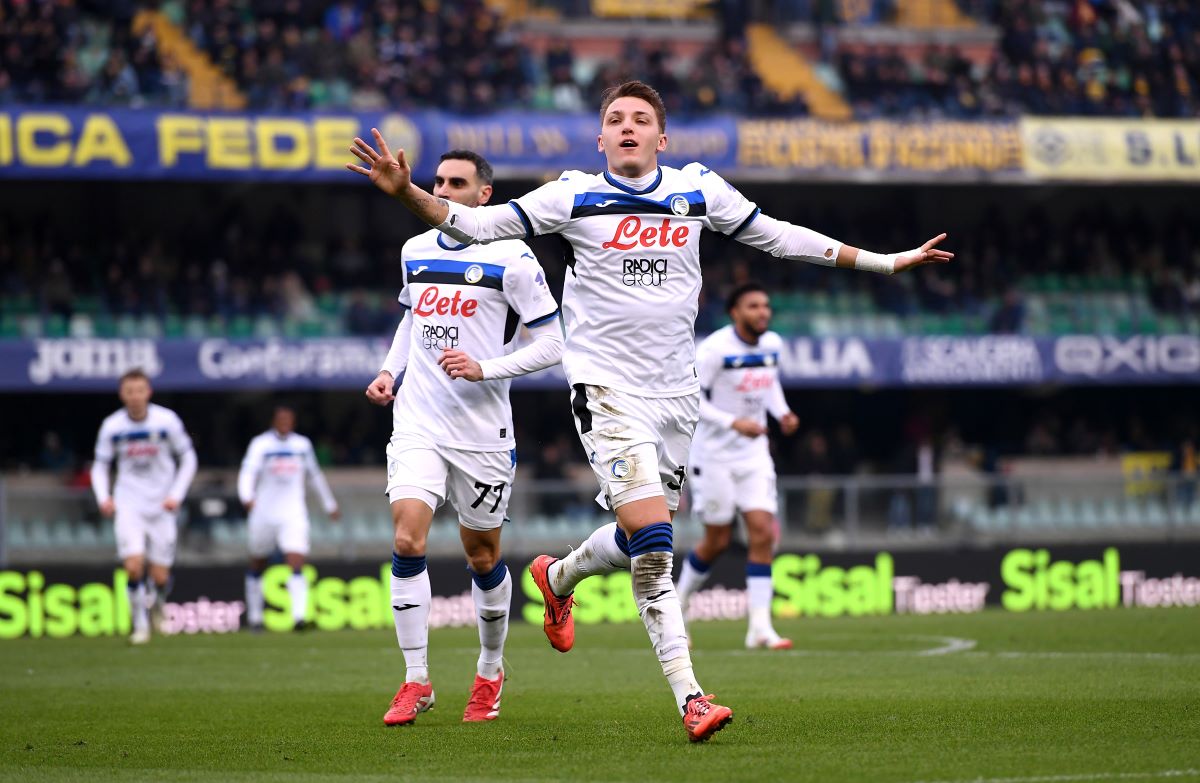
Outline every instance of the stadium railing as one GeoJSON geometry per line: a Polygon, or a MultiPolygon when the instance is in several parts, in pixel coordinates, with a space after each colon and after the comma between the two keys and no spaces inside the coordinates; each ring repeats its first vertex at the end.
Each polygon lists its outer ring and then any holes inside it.
{"type": "MultiPolygon", "coordinates": [[[[781,550],[812,551],[955,547],[1003,542],[1046,544],[1200,539],[1200,478],[1156,472],[1139,476],[1116,474],[1074,478],[1025,476],[955,475],[924,482],[912,476],[859,476],[783,477],[778,481],[781,550]]],[[[19,481],[0,482],[0,554],[15,564],[102,562],[113,558],[112,522],[100,519],[89,489],[23,487],[19,481]]],[[[522,481],[514,486],[504,547],[511,552],[564,551],[610,519],[594,502],[595,486],[571,481],[522,481]]],[[[390,515],[377,487],[332,484],[343,510],[341,523],[332,523],[316,510],[312,515],[312,556],[317,559],[378,559],[387,555],[392,537],[390,515]]],[[[230,484],[209,484],[192,492],[182,515],[178,559],[181,564],[235,563],[245,557],[245,520],[230,484]]],[[[448,505],[439,510],[429,541],[430,554],[455,555],[461,548],[448,505]]],[[[686,500],[677,517],[677,548],[687,547],[699,538],[703,529],[686,500]]]]}

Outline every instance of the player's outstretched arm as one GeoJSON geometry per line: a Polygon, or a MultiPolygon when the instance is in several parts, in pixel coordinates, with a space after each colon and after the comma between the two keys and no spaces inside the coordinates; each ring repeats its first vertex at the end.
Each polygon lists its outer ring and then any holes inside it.
{"type": "Polygon", "coordinates": [[[434,196],[412,182],[412,173],[403,149],[398,149],[394,156],[378,129],[372,128],[374,146],[356,136],[350,151],[364,163],[366,167],[353,164],[345,164],[348,170],[364,175],[378,188],[388,195],[399,200],[418,217],[430,226],[437,226],[447,220],[449,212],[448,201],[434,196]]]}
{"type": "Polygon", "coordinates": [[[827,266],[893,274],[933,263],[946,263],[954,258],[954,253],[936,247],[948,236],[942,233],[912,250],[890,254],[879,254],[845,244],[807,228],[776,219],[760,213],[754,216],[748,226],[735,236],[737,240],[779,257],[827,266]]]}

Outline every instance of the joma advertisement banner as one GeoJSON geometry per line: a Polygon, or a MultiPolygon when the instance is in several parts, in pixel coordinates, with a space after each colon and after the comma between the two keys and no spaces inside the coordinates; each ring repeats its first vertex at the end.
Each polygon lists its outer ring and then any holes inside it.
{"type": "MultiPolygon", "coordinates": [[[[1200,336],[1182,334],[1121,337],[1082,335],[1041,338],[1018,336],[875,338],[843,337],[799,337],[786,340],[777,360],[785,387],[995,386],[1200,383],[1200,336]]],[[[360,389],[375,376],[388,348],[387,339],[350,337],[309,339],[110,339],[74,338],[0,341],[0,391],[108,392],[126,368],[142,367],[160,390],[211,391],[246,389],[360,389]]],[[[515,388],[566,388],[560,366],[514,380],[515,388]]]]}
{"type": "MultiPolygon", "coordinates": [[[[1200,542],[1151,545],[1028,547],[861,554],[784,553],[773,561],[774,613],[781,617],[814,617],[970,613],[992,606],[1011,612],[1120,609],[1135,607],[1200,606],[1200,542]]],[[[23,637],[120,636],[130,632],[125,576],[121,570],[50,567],[26,571],[0,571],[0,640],[23,637]]],[[[310,584],[308,616],[320,630],[392,628],[389,564],[343,563],[306,565],[305,574],[310,584]]],[[[238,631],[243,619],[243,570],[237,567],[179,568],[173,593],[164,613],[166,634],[222,633],[238,631]]],[[[627,571],[586,579],[577,589],[576,621],[584,624],[639,621],[627,571]]],[[[691,600],[692,620],[737,619],[747,614],[741,558],[728,556],[716,563],[709,581],[691,600]]],[[[434,627],[475,625],[469,580],[460,560],[446,559],[429,563],[433,597],[430,619],[434,627]]],[[[264,574],[265,624],[269,631],[288,631],[292,624],[286,565],[275,565],[264,574]]],[[[513,614],[533,624],[542,623],[541,598],[525,566],[514,589],[513,614]]]]}

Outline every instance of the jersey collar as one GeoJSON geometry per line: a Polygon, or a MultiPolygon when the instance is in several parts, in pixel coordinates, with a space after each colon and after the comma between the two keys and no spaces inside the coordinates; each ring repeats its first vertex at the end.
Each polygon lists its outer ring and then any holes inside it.
{"type": "Polygon", "coordinates": [[[449,246],[444,240],[444,235],[439,230],[436,240],[439,246],[448,251],[460,251],[468,247],[468,244],[464,244],[457,246],[449,246]]]}
{"type": "Polygon", "coordinates": [[[608,184],[624,192],[634,195],[641,195],[652,192],[658,188],[662,180],[662,170],[660,165],[656,169],[656,176],[649,186],[644,189],[639,190],[632,187],[621,182],[614,177],[607,171],[603,172],[603,175],[608,184]]]}

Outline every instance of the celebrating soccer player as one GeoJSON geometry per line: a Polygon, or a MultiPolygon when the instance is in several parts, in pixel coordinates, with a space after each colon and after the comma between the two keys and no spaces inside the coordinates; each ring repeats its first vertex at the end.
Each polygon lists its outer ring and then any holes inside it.
{"type": "MultiPolygon", "coordinates": [[[[460,533],[472,577],[481,647],[475,679],[463,721],[484,721],[498,718],[503,680],[502,657],[509,621],[511,578],[500,552],[500,536],[515,471],[516,456],[508,380],[558,363],[564,346],[558,308],[537,260],[525,242],[513,240],[483,245],[450,241],[440,231],[432,230],[406,241],[401,253],[404,285],[399,299],[405,311],[381,373],[366,390],[368,398],[381,405],[393,400],[394,378],[407,368],[394,401],[394,430],[387,448],[387,488],[395,529],[391,590],[395,627],[406,665],[406,677],[384,718],[385,725],[408,724],[435,703],[428,670],[427,651],[431,589],[424,552],[434,512],[447,498],[458,514],[460,533]],[[526,325],[532,341],[506,354],[520,321],[526,325]]],[[[492,166],[475,152],[459,150],[444,154],[437,169],[434,194],[466,209],[484,205],[492,196],[492,166]]]]}
{"type": "Polygon", "coordinates": [[[745,523],[749,551],[746,569],[749,616],[746,648],[790,649],[792,642],[779,636],[771,622],[772,581],[771,568],[778,529],[775,517],[777,509],[776,477],[766,435],[767,413],[776,419],[785,435],[794,434],[800,420],[788,407],[778,376],[778,362],[782,339],[769,329],[771,310],[767,290],[757,283],[745,283],[731,293],[725,306],[732,322],[697,345],[696,364],[701,387],[700,418],[689,461],[694,505],[706,527],[703,539],[686,558],[676,587],[685,617],[690,596],[703,583],[714,560],[728,547],[733,521],[739,511],[745,523]]]}
{"type": "Polygon", "coordinates": [[[655,89],[635,80],[606,91],[602,99],[597,150],[606,157],[606,170],[596,175],[573,170],[504,206],[473,207],[432,195],[413,184],[403,149],[393,155],[379,132],[373,129],[374,146],[357,137],[352,151],[366,166],[346,164],[456,243],[467,245],[555,232],[567,240],[569,273],[564,285],[563,311],[567,334],[563,365],[573,392],[572,404],[580,438],[602,489],[603,503],[615,512],[619,524],[602,526],[578,549],[560,561],[544,555],[535,560],[531,570],[545,600],[545,630],[554,648],[565,652],[573,646],[572,591],[587,576],[626,567],[632,570],[634,597],[691,741],[705,741],[732,720],[732,710],[711,702],[693,675],[682,611],[672,580],[672,520],[686,475],[686,458],[699,414],[699,383],[694,364],[694,327],[701,281],[699,250],[701,229],[718,231],[779,257],[890,274],[930,262],[950,260],[952,254],[935,248],[943,234],[912,251],[887,255],[864,251],[801,227],[768,217],[714,171],[696,162],[679,169],[658,165],[658,155],[667,149],[665,106],[655,89]]]}
{"type": "Polygon", "coordinates": [[[306,477],[311,479],[329,516],[336,520],[340,510],[317,463],[311,440],[295,431],[295,413],[285,405],[274,410],[271,429],[255,437],[250,443],[242,463],[238,478],[238,495],[248,512],[249,569],[246,575],[245,586],[248,625],[253,630],[262,630],[264,603],[262,579],[268,556],[278,547],[293,572],[288,581],[294,630],[306,629],[307,585],[302,570],[309,547],[309,521],[305,499],[306,477]]]}
{"type": "Polygon", "coordinates": [[[132,623],[131,644],[144,644],[150,640],[152,611],[157,629],[169,588],[177,534],[176,515],[197,469],[197,459],[190,437],[176,412],[150,402],[152,390],[148,376],[140,369],[131,369],[120,378],[118,389],[123,408],[106,417],[99,430],[90,481],[102,515],[113,516],[118,557],[122,560],[128,579],[128,595],[132,623]],[[115,457],[118,466],[115,486],[110,493],[110,467],[115,457]],[[150,584],[145,581],[148,560],[150,584]]]}

